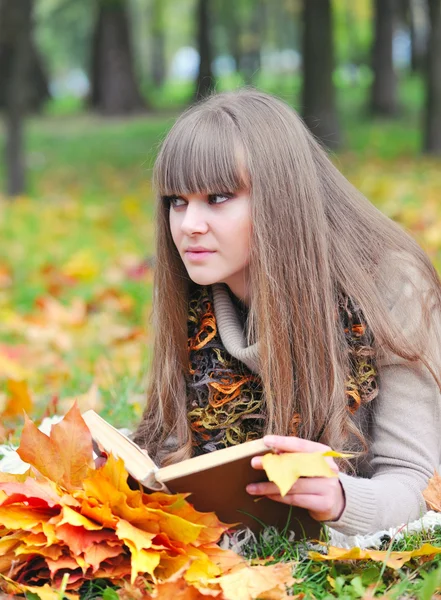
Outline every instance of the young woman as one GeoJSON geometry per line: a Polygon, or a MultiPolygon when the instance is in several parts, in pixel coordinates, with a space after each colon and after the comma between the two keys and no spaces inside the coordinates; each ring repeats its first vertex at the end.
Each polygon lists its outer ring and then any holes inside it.
{"type": "MultiPolygon", "coordinates": [[[[284,452],[315,451],[328,447],[341,451],[359,451],[356,460],[332,465],[340,473],[338,479],[301,478],[283,499],[272,482],[249,486],[248,492],[308,509],[312,516],[347,534],[363,534],[414,520],[426,511],[422,492],[440,463],[441,283],[427,256],[401,228],[378,211],[339,172],[293,110],[277,98],[258,91],[244,90],[214,95],[186,111],[177,121],[162,145],[154,170],[154,182],[158,191],[157,230],[157,258],[153,312],[156,338],[147,407],[135,439],[164,465],[267,434],[266,443],[284,452]]],[[[254,458],[253,467],[261,468],[260,459],[254,458]]]]}

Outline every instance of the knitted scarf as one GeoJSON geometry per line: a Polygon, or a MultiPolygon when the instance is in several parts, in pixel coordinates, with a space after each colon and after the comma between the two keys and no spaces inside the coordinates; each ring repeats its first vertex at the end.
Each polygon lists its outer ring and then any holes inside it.
{"type": "MultiPolygon", "coordinates": [[[[226,351],[220,338],[213,306],[211,287],[196,287],[189,300],[188,327],[189,378],[187,389],[188,416],[192,432],[195,455],[201,454],[261,437],[265,428],[265,411],[261,378],[240,361],[226,351]]],[[[373,336],[365,321],[361,310],[351,298],[341,293],[338,302],[338,313],[348,347],[351,367],[345,385],[348,409],[352,414],[363,404],[370,402],[378,393],[373,336]]],[[[289,425],[289,435],[296,435],[301,421],[299,414],[294,414],[289,425]]]]}

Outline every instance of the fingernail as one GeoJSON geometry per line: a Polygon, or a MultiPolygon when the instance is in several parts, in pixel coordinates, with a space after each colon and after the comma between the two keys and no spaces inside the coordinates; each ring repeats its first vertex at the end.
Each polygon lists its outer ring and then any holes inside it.
{"type": "Polygon", "coordinates": [[[247,492],[250,493],[255,493],[256,489],[256,486],[252,485],[248,485],[246,488],[247,492]]]}

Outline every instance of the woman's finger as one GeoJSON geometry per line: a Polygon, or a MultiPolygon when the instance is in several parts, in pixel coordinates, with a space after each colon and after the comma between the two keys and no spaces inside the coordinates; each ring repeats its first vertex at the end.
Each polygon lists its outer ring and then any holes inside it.
{"type": "Polygon", "coordinates": [[[286,436],[266,435],[263,439],[266,446],[285,452],[321,452],[330,450],[330,447],[320,443],[292,436],[286,436]]]}
{"type": "Polygon", "coordinates": [[[281,503],[307,509],[313,518],[320,521],[327,520],[331,520],[337,517],[338,515],[333,514],[332,506],[328,497],[313,495],[304,495],[290,494],[283,497],[279,495],[272,495],[267,497],[270,499],[281,503]]]}
{"type": "MultiPolygon", "coordinates": [[[[317,477],[310,477],[306,478],[299,478],[286,495],[325,495],[329,493],[329,490],[340,484],[338,478],[332,479],[317,477]]],[[[260,482],[262,483],[251,484],[246,487],[249,494],[256,495],[280,495],[279,488],[272,482],[260,482]]]]}

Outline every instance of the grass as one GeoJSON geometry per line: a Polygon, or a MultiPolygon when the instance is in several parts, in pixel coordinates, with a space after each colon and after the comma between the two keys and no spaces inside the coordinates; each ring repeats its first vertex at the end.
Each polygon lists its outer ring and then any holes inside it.
{"type": "MultiPolygon", "coordinates": [[[[78,103],[66,101],[49,105],[44,116],[30,118],[27,129],[28,194],[12,203],[4,199],[0,203],[0,398],[3,403],[8,399],[7,381],[24,369],[37,416],[52,406],[61,411],[67,401],[86,392],[94,381],[100,388],[100,410],[114,425],[133,427],[142,414],[152,335],[149,318],[152,289],[150,260],[154,252],[153,227],[154,201],[150,185],[151,169],[158,146],[192,89],[187,86],[171,85],[151,95],[150,102],[162,111],[125,119],[105,119],[81,112],[78,103]],[[56,300],[58,309],[47,307],[48,298],[56,300]]],[[[343,173],[384,212],[401,223],[422,245],[439,269],[441,265],[441,206],[438,199],[441,186],[441,161],[420,156],[422,85],[417,77],[401,82],[401,113],[395,120],[371,120],[366,109],[367,85],[350,87],[339,84],[338,97],[345,146],[332,158],[343,173]]],[[[309,598],[366,598],[385,594],[391,598],[430,598],[441,585],[440,559],[418,561],[395,572],[377,563],[321,563],[308,560],[304,544],[294,544],[282,536],[271,540],[262,539],[246,550],[251,557],[296,561],[294,593],[309,598]]],[[[299,80],[264,80],[261,85],[299,106],[299,80]]],[[[392,549],[403,550],[420,546],[428,537],[417,534],[392,543],[392,549]]],[[[84,598],[104,595],[109,600],[116,594],[101,581],[84,592],[84,598]]],[[[432,542],[441,546],[441,530],[434,531],[432,542]]],[[[219,89],[234,87],[238,81],[224,81],[219,89]]],[[[13,438],[16,424],[7,424],[13,438]]],[[[0,186],[4,186],[4,174],[0,176],[0,186]]]]}

